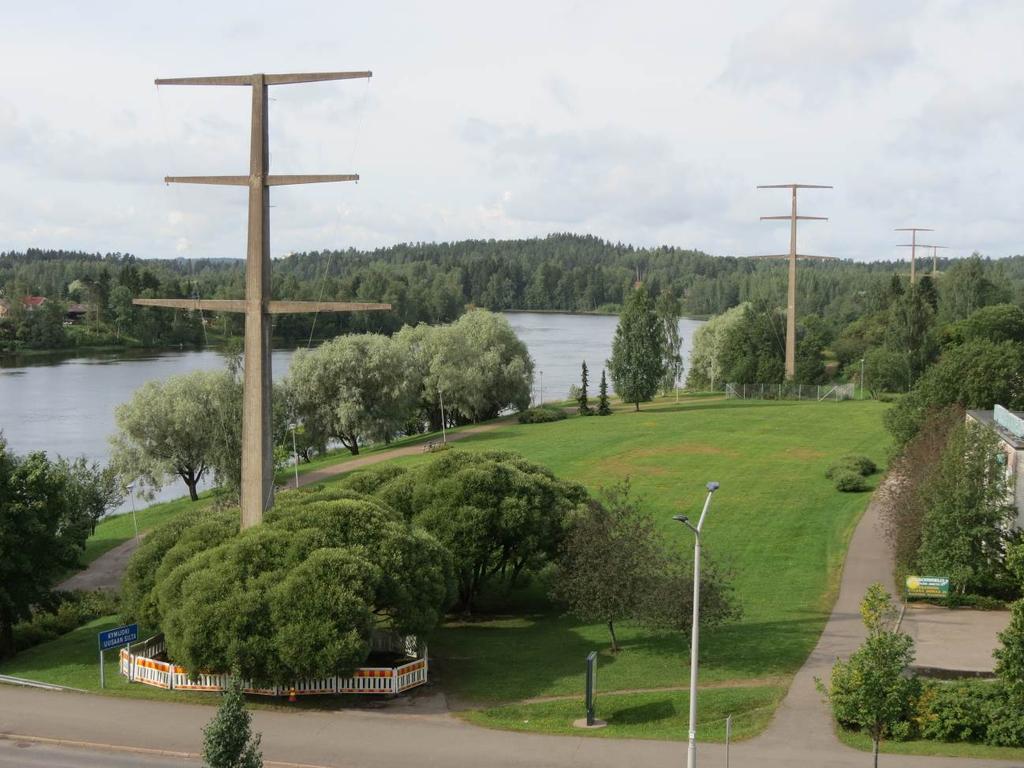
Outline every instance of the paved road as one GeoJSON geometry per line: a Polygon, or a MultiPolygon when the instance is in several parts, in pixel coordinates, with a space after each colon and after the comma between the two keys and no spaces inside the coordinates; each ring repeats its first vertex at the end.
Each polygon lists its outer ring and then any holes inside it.
{"type": "Polygon", "coordinates": [[[201,763],[195,759],[147,756],[136,753],[116,753],[87,748],[74,748],[21,740],[0,739],[0,768],[197,768],[201,763]]]}

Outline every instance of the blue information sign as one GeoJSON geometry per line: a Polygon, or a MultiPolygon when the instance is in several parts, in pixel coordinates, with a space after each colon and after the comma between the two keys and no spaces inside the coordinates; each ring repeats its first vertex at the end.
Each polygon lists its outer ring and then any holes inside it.
{"type": "Polygon", "coordinates": [[[131,624],[98,633],[99,650],[102,651],[129,643],[134,642],[138,639],[138,624],[131,624]]]}

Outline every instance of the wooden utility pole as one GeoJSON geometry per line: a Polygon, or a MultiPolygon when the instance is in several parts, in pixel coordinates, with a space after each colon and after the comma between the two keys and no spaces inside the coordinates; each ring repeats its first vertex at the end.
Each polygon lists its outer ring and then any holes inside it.
{"type": "Polygon", "coordinates": [[[919,247],[932,248],[932,253],[933,261],[931,274],[933,278],[937,276],[937,249],[947,249],[947,246],[937,245],[920,245],[919,243],[919,247]]]}
{"type": "Polygon", "coordinates": [[[271,315],[288,313],[390,310],[390,304],[281,301],[271,301],[271,264],[269,244],[269,186],[326,182],[357,181],[357,174],[269,175],[268,86],[372,77],[369,71],[197,77],[155,80],[157,85],[249,86],[252,91],[250,153],[250,167],[248,176],[199,176],[165,177],[165,182],[247,186],[249,191],[245,300],[153,299],[134,299],[135,305],[245,313],[244,352],[244,403],[242,431],[241,528],[247,528],[261,523],[264,511],[273,505],[273,476],[271,414],[271,315]]]}
{"type": "Polygon", "coordinates": [[[919,245],[916,241],[916,236],[917,232],[930,232],[934,231],[933,229],[916,227],[908,227],[904,228],[897,228],[893,231],[912,231],[912,243],[908,244],[900,244],[900,247],[911,247],[911,257],[910,282],[913,285],[916,281],[916,249],[919,245]]]}
{"type": "Polygon", "coordinates": [[[789,254],[760,256],[755,258],[772,259],[786,259],[788,263],[788,288],[785,363],[785,374],[788,381],[795,378],[796,314],[796,264],[798,259],[809,260],[832,260],[833,257],[802,255],[797,253],[797,220],[813,220],[828,221],[827,217],[799,216],[797,210],[797,190],[801,188],[820,189],[832,189],[832,186],[804,184],[777,184],[775,185],[759,185],[757,189],[766,189],[783,188],[791,190],[791,214],[781,216],[762,216],[760,220],[790,220],[790,245],[789,254]]]}

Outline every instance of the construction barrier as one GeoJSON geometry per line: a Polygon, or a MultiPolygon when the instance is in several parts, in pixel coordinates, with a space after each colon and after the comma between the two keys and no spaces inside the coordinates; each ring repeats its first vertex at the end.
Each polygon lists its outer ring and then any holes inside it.
{"type": "MultiPolygon", "coordinates": [[[[257,687],[250,681],[242,680],[242,688],[246,693],[271,696],[343,694],[375,694],[394,695],[426,683],[428,679],[428,661],[426,647],[419,649],[415,638],[380,635],[371,639],[372,650],[386,652],[400,652],[419,657],[401,665],[392,667],[365,667],[357,669],[351,677],[335,677],[296,681],[291,685],[268,687],[257,687]]],[[[120,649],[119,670],[128,680],[168,690],[219,692],[227,689],[231,678],[227,673],[215,674],[201,673],[191,676],[184,667],[154,658],[166,653],[166,646],[161,635],[132,646],[120,649]]]]}

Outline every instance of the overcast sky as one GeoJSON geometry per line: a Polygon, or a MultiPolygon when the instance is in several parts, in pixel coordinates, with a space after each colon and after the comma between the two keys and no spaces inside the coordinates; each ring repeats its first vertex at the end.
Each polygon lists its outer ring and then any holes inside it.
{"type": "Polygon", "coordinates": [[[755,185],[796,181],[836,186],[802,194],[800,211],[832,220],[802,225],[800,250],[865,260],[908,256],[894,227],[930,226],[951,255],[1020,253],[1024,200],[1024,2],[946,1],[654,2],[294,2],[48,2],[4,4],[0,54],[0,251],[37,247],[130,252],[143,257],[240,257],[244,255],[245,189],[162,184],[163,175],[247,173],[249,92],[243,88],[154,87],[154,77],[353,69],[374,71],[372,80],[272,87],[270,109],[272,172],[359,172],[361,182],[273,189],[272,254],[333,247],[376,247],[400,242],[538,236],[557,231],[589,233],[638,245],[670,245],[735,256],[786,251],[787,224],[757,221],[760,215],[789,213],[786,190],[755,190],[755,185]]]}

